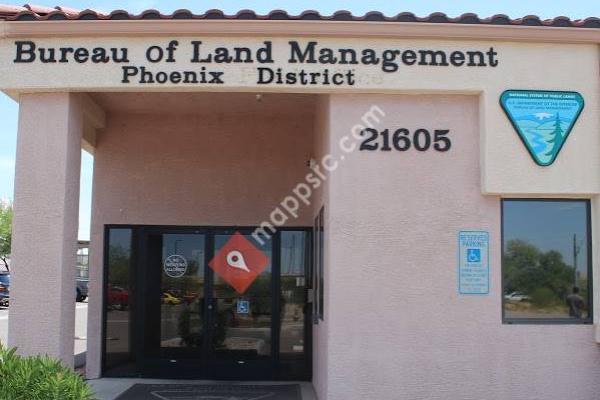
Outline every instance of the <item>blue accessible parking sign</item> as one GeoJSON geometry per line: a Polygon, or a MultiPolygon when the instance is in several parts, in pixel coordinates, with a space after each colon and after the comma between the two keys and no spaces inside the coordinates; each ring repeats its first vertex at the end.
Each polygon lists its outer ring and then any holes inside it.
{"type": "Polygon", "coordinates": [[[468,249],[467,250],[467,262],[481,262],[481,249],[470,248],[468,249]]]}
{"type": "Polygon", "coordinates": [[[488,232],[482,231],[460,231],[458,238],[458,285],[460,294],[472,294],[485,295],[489,294],[489,255],[488,251],[489,245],[489,236],[488,232]]]}
{"type": "Polygon", "coordinates": [[[238,300],[237,303],[237,314],[249,314],[249,301],[247,300],[238,300]]]}

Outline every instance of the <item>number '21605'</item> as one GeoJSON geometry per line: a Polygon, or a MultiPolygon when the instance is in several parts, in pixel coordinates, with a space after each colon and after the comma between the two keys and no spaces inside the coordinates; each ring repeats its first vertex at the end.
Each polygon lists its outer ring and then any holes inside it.
{"type": "Polygon", "coordinates": [[[360,151],[391,151],[392,148],[398,151],[408,151],[411,147],[418,151],[426,151],[433,147],[435,151],[445,152],[451,149],[452,143],[448,135],[450,130],[446,129],[434,130],[432,135],[428,129],[417,129],[412,132],[405,128],[396,129],[390,136],[390,129],[384,129],[380,131],[372,128],[366,128],[360,132],[360,135],[365,137],[359,148],[360,151]],[[378,139],[381,138],[381,144],[378,139]]]}

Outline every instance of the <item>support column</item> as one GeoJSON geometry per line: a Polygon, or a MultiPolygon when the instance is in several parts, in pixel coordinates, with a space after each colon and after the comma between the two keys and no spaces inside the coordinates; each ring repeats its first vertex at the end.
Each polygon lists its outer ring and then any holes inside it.
{"type": "Polygon", "coordinates": [[[8,344],[19,348],[18,352],[25,355],[45,354],[62,359],[68,366],[73,366],[74,358],[75,280],[82,134],[83,130],[83,111],[78,96],[67,93],[46,93],[42,94],[25,94],[20,97],[19,121],[16,160],[11,281],[11,297],[8,344]]]}

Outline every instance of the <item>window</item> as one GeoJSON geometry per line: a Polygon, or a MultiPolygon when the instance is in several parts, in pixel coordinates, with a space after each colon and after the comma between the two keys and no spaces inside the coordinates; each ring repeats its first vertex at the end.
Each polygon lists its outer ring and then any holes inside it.
{"type": "Polygon", "coordinates": [[[77,260],[77,278],[89,279],[89,242],[85,241],[78,241],[77,260]]]}
{"type": "Polygon", "coordinates": [[[280,304],[281,309],[280,328],[280,359],[285,361],[290,360],[305,360],[306,348],[307,344],[305,339],[306,269],[306,242],[309,236],[309,231],[293,230],[282,230],[280,238],[281,251],[280,256],[281,291],[280,304]]]}
{"type": "Polygon", "coordinates": [[[318,293],[319,303],[318,315],[320,320],[324,320],[324,208],[322,207],[319,213],[318,239],[319,255],[318,265],[319,285],[319,289],[318,293]]]}
{"type": "Polygon", "coordinates": [[[133,370],[132,344],[130,338],[132,323],[130,304],[132,300],[133,273],[132,262],[132,229],[112,228],[107,230],[107,240],[105,258],[106,267],[105,310],[105,330],[104,335],[105,345],[104,371],[120,375],[133,370]]]}
{"type": "Polygon", "coordinates": [[[592,323],[592,290],[590,204],[589,200],[554,200],[508,199],[502,201],[502,246],[503,318],[505,322],[532,322],[592,323]]]}
{"type": "Polygon", "coordinates": [[[313,306],[313,313],[316,324],[320,320],[324,320],[324,208],[322,207],[315,219],[313,230],[313,263],[314,267],[313,284],[314,299],[313,306]]]}

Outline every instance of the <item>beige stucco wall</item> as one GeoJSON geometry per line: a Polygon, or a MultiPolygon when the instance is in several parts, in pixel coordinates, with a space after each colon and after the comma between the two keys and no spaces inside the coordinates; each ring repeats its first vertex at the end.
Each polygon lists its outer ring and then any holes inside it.
{"type": "MultiPolygon", "coordinates": [[[[274,63],[265,65],[271,68],[283,68],[284,72],[304,69],[309,72],[329,68],[331,72],[348,71],[348,65],[292,64],[287,62],[290,56],[288,41],[297,40],[303,45],[312,40],[318,40],[319,47],[364,49],[373,48],[380,54],[384,49],[434,49],[448,52],[473,50],[486,51],[492,46],[497,53],[498,66],[494,67],[442,67],[400,65],[397,72],[383,73],[380,65],[351,65],[356,77],[356,85],[349,86],[260,85],[256,83],[256,68],[266,64],[199,64],[190,62],[192,51],[191,41],[199,39],[191,36],[150,37],[122,37],[34,38],[37,47],[83,47],[128,48],[130,61],[126,66],[144,66],[153,71],[197,71],[204,66],[209,70],[224,71],[226,84],[156,84],[122,83],[122,64],[63,63],[43,64],[38,62],[14,64],[15,52],[14,39],[0,39],[0,89],[8,92],[68,90],[83,91],[136,91],[145,90],[168,91],[237,91],[339,93],[357,92],[416,93],[465,93],[480,94],[481,172],[481,191],[490,194],[537,194],[541,193],[572,194],[599,194],[600,188],[600,136],[574,134],[569,139],[557,161],[561,168],[540,169],[535,167],[498,105],[499,95],[507,89],[571,90],[581,92],[587,105],[572,133],[600,129],[600,53],[596,43],[576,44],[572,29],[564,32],[566,42],[562,43],[552,36],[553,43],[482,40],[359,38],[247,37],[208,36],[201,38],[206,54],[218,46],[245,46],[254,50],[260,48],[267,39],[272,41],[274,63]],[[154,44],[166,48],[171,40],[179,41],[174,62],[149,63],[146,59],[146,50],[154,44]],[[581,159],[586,159],[587,169],[577,168],[581,159]]],[[[490,27],[479,27],[483,34],[489,31],[490,27]]]]}
{"type": "MultiPolygon", "coordinates": [[[[600,390],[597,373],[600,367],[600,351],[594,340],[594,327],[586,325],[503,325],[501,320],[500,197],[481,195],[480,167],[479,100],[476,96],[332,96],[330,105],[331,125],[330,147],[335,158],[346,157],[329,177],[328,244],[327,266],[329,286],[327,316],[328,342],[328,379],[327,400],[391,399],[560,399],[564,398],[595,399],[600,390]],[[392,128],[447,127],[454,144],[450,152],[354,152],[349,154],[340,150],[338,142],[359,121],[347,117],[361,115],[374,104],[387,114],[377,126],[392,128]],[[490,232],[490,294],[486,296],[460,296],[457,290],[456,240],[459,230],[484,230],[490,232]]],[[[597,132],[576,132],[582,142],[597,132]]],[[[524,173],[516,184],[525,187],[530,178],[524,173]]],[[[578,169],[587,169],[587,163],[581,162],[578,169]]]]}
{"type": "MultiPolygon", "coordinates": [[[[494,68],[401,67],[396,73],[382,73],[378,67],[356,66],[357,86],[347,87],[258,86],[252,78],[254,67],[221,65],[232,79],[224,86],[122,85],[119,66],[66,64],[53,66],[0,64],[0,88],[12,94],[33,91],[164,91],[158,105],[147,97],[121,93],[95,97],[109,114],[108,127],[97,135],[93,210],[88,375],[99,376],[102,225],[107,223],[248,225],[259,223],[307,172],[305,161],[331,151],[334,156],[341,155],[338,142],[374,103],[386,112],[385,126],[451,128],[454,144],[451,152],[357,152],[347,156],[296,223],[309,226],[321,203],[326,205],[326,320],[315,328],[315,386],[321,400],[491,398],[595,399],[600,390],[597,374],[600,360],[592,326],[548,325],[501,325],[500,272],[500,196],[581,197],[593,198],[593,232],[597,233],[600,186],[600,58],[597,44],[549,43],[467,40],[390,39],[380,38],[319,38],[320,44],[332,47],[470,49],[486,50],[494,45],[500,64],[494,68]],[[498,98],[505,89],[573,90],[581,93],[587,105],[553,166],[544,168],[535,165],[499,107],[498,98]],[[457,296],[456,287],[456,232],[462,229],[484,229],[490,231],[491,293],[484,297],[457,296]],[[209,102],[195,103],[200,91],[291,92],[325,93],[331,96],[319,100],[316,115],[312,104],[302,107],[274,99],[268,112],[211,94],[209,102]],[[303,140],[313,130],[318,133],[314,140],[303,140]]],[[[68,38],[70,45],[130,46],[136,64],[148,45],[169,42],[165,37],[124,37],[68,38]]],[[[230,43],[257,48],[264,38],[205,37],[207,47],[230,43]]],[[[13,59],[13,40],[1,39],[0,60],[13,59]]],[[[194,68],[184,59],[174,64],[161,63],[154,67],[168,71],[194,68]]],[[[38,46],[64,46],[65,38],[39,38],[38,46]]],[[[289,38],[275,38],[277,59],[287,58],[282,49],[289,38]]],[[[594,266],[597,270],[598,246],[594,241],[594,266]]],[[[182,44],[198,38],[176,37],[182,44]]],[[[317,65],[304,65],[308,71],[317,71],[317,65]]],[[[289,66],[275,62],[272,68],[289,66]]]]}
{"type": "Polygon", "coordinates": [[[22,355],[46,354],[59,358],[67,365],[73,366],[75,315],[75,268],[76,262],[81,144],[84,121],[81,97],[67,93],[25,95],[21,97],[19,115],[19,133],[17,143],[12,252],[10,320],[8,335],[8,346],[16,347],[22,355]],[[40,110],[44,118],[31,118],[32,114],[40,117],[40,110]]]}
{"type": "MultiPolygon", "coordinates": [[[[127,224],[253,226],[268,220],[270,214],[308,172],[307,161],[311,158],[313,138],[314,97],[305,95],[265,95],[259,103],[252,94],[222,96],[196,94],[159,96],[151,94],[137,97],[131,107],[146,111],[139,114],[122,114],[109,112],[105,129],[98,132],[94,167],[90,278],[90,305],[88,335],[88,377],[99,376],[101,321],[103,228],[105,224],[127,224]]],[[[306,206],[299,210],[299,219],[289,219],[288,226],[311,226],[312,210],[306,206]]]]}
{"type": "MultiPolygon", "coordinates": [[[[319,167],[326,178],[322,183],[314,192],[311,200],[312,206],[312,215],[313,219],[312,226],[314,226],[314,220],[323,206],[326,220],[328,215],[329,184],[328,180],[329,176],[329,172],[324,168],[322,163],[323,157],[330,153],[329,145],[330,137],[330,123],[331,119],[330,110],[330,96],[325,95],[319,97],[316,107],[315,120],[315,131],[313,147],[314,168],[319,167]]],[[[313,326],[312,332],[313,336],[313,384],[316,392],[319,398],[326,398],[328,384],[329,368],[328,358],[329,354],[328,347],[329,338],[328,319],[320,320],[313,326]]],[[[324,268],[324,280],[325,286],[324,295],[328,296],[330,282],[328,278],[329,274],[328,268],[324,268]]],[[[327,223],[324,223],[324,235],[328,234],[329,227],[327,223]]],[[[324,304],[324,309],[328,311],[328,300],[326,296],[324,304]]],[[[318,295],[317,291],[313,291],[313,295],[315,299],[318,295]]],[[[328,241],[325,241],[325,245],[328,246],[328,241]]]]}
{"type": "Polygon", "coordinates": [[[598,194],[600,189],[600,135],[592,133],[600,131],[600,62],[598,46],[590,45],[581,46],[550,44],[533,45],[513,42],[510,46],[510,58],[505,75],[497,80],[489,80],[480,97],[480,124],[482,160],[482,191],[487,193],[516,195],[554,193],[559,195],[568,194],[598,194]],[[519,139],[499,105],[500,94],[506,89],[522,89],[568,90],[580,92],[585,99],[585,107],[569,138],[552,168],[539,168],[535,165],[519,139]]]}

